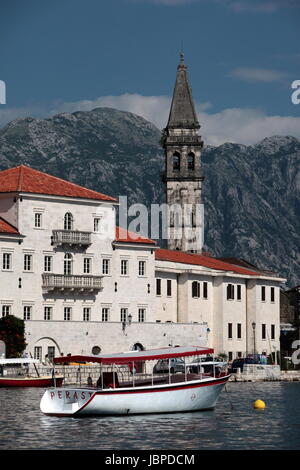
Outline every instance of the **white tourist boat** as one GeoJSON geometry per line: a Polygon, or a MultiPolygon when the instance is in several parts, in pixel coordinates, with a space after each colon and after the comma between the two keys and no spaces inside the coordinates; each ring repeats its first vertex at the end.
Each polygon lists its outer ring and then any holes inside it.
{"type": "Polygon", "coordinates": [[[53,377],[53,374],[47,375],[41,375],[38,370],[37,366],[40,365],[40,361],[32,358],[0,358],[0,387],[49,387],[55,385],[59,386],[62,384],[64,377],[57,375],[53,377]],[[30,369],[33,364],[34,368],[34,371],[30,369]]]}
{"type": "Polygon", "coordinates": [[[201,347],[174,347],[106,355],[61,357],[53,359],[55,364],[63,364],[67,362],[90,363],[99,363],[99,377],[94,386],[89,376],[86,386],[64,387],[57,387],[46,390],[41,400],[40,407],[42,412],[47,415],[60,416],[109,415],[124,415],[154,413],[170,413],[211,409],[215,407],[219,396],[230,376],[224,368],[224,364],[214,360],[207,362],[206,356],[213,353],[213,349],[201,347]],[[168,361],[169,365],[167,372],[157,373],[153,364],[159,361],[168,361]],[[174,360],[183,361],[184,369],[177,371],[174,367],[174,360]]]}

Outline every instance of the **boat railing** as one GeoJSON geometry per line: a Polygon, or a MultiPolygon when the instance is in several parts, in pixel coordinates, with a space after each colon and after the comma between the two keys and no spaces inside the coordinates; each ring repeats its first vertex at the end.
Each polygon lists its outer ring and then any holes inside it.
{"type": "MultiPolygon", "coordinates": [[[[93,387],[101,389],[109,387],[114,388],[130,387],[151,386],[158,384],[184,382],[212,377],[218,377],[220,373],[222,364],[214,361],[204,361],[194,360],[196,361],[184,362],[184,367],[179,370],[172,372],[170,367],[162,372],[157,372],[155,368],[157,361],[145,361],[141,363],[112,364],[108,365],[98,364],[79,364],[76,366],[68,365],[56,366],[56,372],[65,376],[64,385],[77,384],[81,387],[93,387]],[[111,383],[105,383],[103,373],[111,373],[111,383]]],[[[171,365],[169,360],[169,366],[171,365]]]]}

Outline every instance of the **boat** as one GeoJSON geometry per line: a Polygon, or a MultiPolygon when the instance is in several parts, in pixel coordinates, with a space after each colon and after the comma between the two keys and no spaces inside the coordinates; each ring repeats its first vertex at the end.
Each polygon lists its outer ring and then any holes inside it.
{"type": "Polygon", "coordinates": [[[50,387],[56,384],[61,387],[64,377],[59,375],[40,375],[36,366],[36,364],[40,364],[39,360],[31,358],[0,358],[0,387],[50,387]],[[30,373],[30,365],[34,366],[35,373],[30,373]]]}
{"type": "MultiPolygon", "coordinates": [[[[59,387],[54,387],[45,391],[40,403],[42,413],[52,416],[67,416],[78,417],[90,415],[122,415],[185,412],[213,409],[223,388],[230,376],[225,368],[215,366],[214,361],[210,372],[204,372],[201,366],[201,356],[212,355],[213,349],[195,346],[189,347],[179,347],[157,349],[93,356],[72,356],[68,361],[83,363],[98,363],[97,371],[98,379],[94,385],[89,375],[86,385],[59,387]],[[162,360],[169,360],[169,372],[156,374],[153,363],[162,360]],[[171,364],[172,360],[181,358],[184,362],[184,371],[171,370],[171,364]],[[196,362],[197,368],[196,373],[192,372],[196,362]]],[[[53,358],[54,365],[66,363],[67,357],[53,358]]]]}

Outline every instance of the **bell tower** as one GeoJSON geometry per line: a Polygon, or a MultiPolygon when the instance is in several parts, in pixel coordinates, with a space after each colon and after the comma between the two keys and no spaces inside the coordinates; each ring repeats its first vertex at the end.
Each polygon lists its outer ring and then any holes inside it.
{"type": "Polygon", "coordinates": [[[166,195],[166,201],[168,206],[167,249],[200,253],[202,249],[204,221],[202,199],[202,183],[203,179],[201,168],[201,151],[203,143],[199,134],[200,125],[195,110],[187,74],[187,68],[184,62],[184,56],[181,52],[177,73],[168,123],[162,134],[161,144],[165,152],[165,171],[162,178],[165,183],[166,195]]]}

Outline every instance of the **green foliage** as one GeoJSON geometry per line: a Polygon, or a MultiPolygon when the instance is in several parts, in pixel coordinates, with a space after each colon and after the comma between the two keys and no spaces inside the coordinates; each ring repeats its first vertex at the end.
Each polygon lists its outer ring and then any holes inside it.
{"type": "Polygon", "coordinates": [[[26,347],[25,336],[25,328],[24,321],[12,315],[8,315],[0,319],[0,340],[4,341],[6,345],[6,358],[13,358],[20,357],[26,347]]]}

